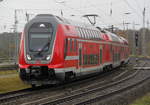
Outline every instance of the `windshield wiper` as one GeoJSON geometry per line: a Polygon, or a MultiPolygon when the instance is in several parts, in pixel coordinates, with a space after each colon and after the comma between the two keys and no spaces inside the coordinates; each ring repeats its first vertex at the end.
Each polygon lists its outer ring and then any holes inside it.
{"type": "Polygon", "coordinates": [[[50,45],[50,39],[42,48],[37,54],[38,55],[40,55],[45,49],[47,47],[50,45]]]}

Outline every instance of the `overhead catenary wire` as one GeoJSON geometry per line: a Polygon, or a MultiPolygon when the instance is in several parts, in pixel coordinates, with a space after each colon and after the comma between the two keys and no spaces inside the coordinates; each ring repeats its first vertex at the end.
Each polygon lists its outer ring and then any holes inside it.
{"type": "MultiPolygon", "coordinates": [[[[58,6],[61,8],[61,7],[66,9],[63,10],[68,12],[66,12],[66,15],[70,15],[69,16],[73,14],[75,18],[78,17],[80,17],[86,13],[91,10],[92,11],[96,11],[96,13],[100,14],[100,18],[99,21],[102,21],[99,23],[104,23],[109,24],[109,25],[113,23],[114,25],[117,24],[121,23],[119,19],[117,18],[119,17],[115,17],[111,16],[103,10],[102,6],[106,6],[108,5],[108,1],[106,4],[106,2],[102,3],[104,2],[99,2],[100,5],[98,7],[93,1],[85,0],[79,0],[83,2],[79,4],[82,4],[80,9],[80,7],[77,8],[73,6],[69,5],[73,0],[70,3],[70,0],[53,0],[57,5],[58,6]],[[70,12],[71,14],[68,13],[70,12]]],[[[20,10],[20,15],[17,17],[19,17],[19,22],[18,24],[24,23],[25,22],[26,23],[24,14],[26,11],[30,13],[32,12],[33,13],[32,11],[36,11],[35,14],[37,13],[41,13],[45,11],[50,13],[52,10],[52,12],[55,11],[59,11],[61,10],[57,8],[47,9],[37,9],[27,8],[25,9],[18,9],[18,11],[20,10]],[[21,16],[22,13],[23,16],[21,16]]],[[[116,0],[112,0],[113,6],[121,2],[122,4],[122,2],[126,4],[137,16],[141,18],[142,16],[141,7],[141,3],[140,5],[139,2],[134,0],[133,2],[135,2],[137,4],[134,8],[128,0],[122,0],[124,1],[116,0]],[[140,7],[139,9],[136,8],[137,6],[140,7]],[[139,11],[136,10],[140,10],[140,14],[139,11]]],[[[12,17],[3,17],[2,19],[0,15],[1,23],[4,24],[1,22],[6,21],[11,24],[11,20],[13,21],[15,21],[10,18],[12,17]],[[5,20],[2,20],[3,19],[5,20]]],[[[148,5],[147,2],[149,0],[144,0],[144,4],[147,5],[148,5]]],[[[9,11],[11,9],[16,10],[13,8],[9,8],[8,6],[7,10],[9,11]]],[[[148,11],[146,7],[146,11],[148,14],[148,11]]],[[[5,8],[6,8],[4,4],[3,6],[5,8]]],[[[57,13],[55,12],[54,12],[55,13],[57,13]]],[[[72,17],[73,19],[73,16],[72,17]]],[[[147,18],[148,20],[148,17],[147,18]]]]}
{"type": "Polygon", "coordinates": [[[56,0],[52,0],[55,2],[53,3],[56,3],[65,7],[66,9],[66,7],[77,12],[82,15],[83,14],[84,14],[80,9],[76,9],[67,5],[65,2],[61,3],[60,2],[56,2],[56,0]]]}
{"type": "Polygon", "coordinates": [[[138,1],[139,0],[134,0],[134,1],[141,12],[142,12],[142,8],[138,1]]]}
{"type": "MultiPolygon", "coordinates": [[[[80,12],[78,13],[82,15],[81,16],[85,14],[87,12],[82,12],[82,11],[69,6],[64,2],[63,3],[59,3],[59,4],[69,8],[70,9],[74,10],[78,12],[80,12]]],[[[105,16],[107,15],[106,14],[103,10],[99,9],[97,9],[101,11],[105,14],[105,15],[102,15],[105,16]]],[[[102,21],[105,19],[102,19],[103,18],[101,15],[101,21],[104,23],[106,22],[102,21]]],[[[93,5],[91,6],[90,7],[90,8],[94,6],[94,7],[98,8],[94,5],[93,5]]],[[[88,0],[88,4],[91,4],[89,2],[88,0]]],[[[109,16],[108,14],[107,16],[109,16]]],[[[54,1],[55,3],[55,0],[54,1]]],[[[84,9],[85,9],[85,8],[84,7],[84,9]]],[[[88,7],[88,9],[89,9],[89,8],[88,7]]],[[[115,19],[115,21],[116,21],[116,20],[115,19]]]]}
{"type": "Polygon", "coordinates": [[[124,0],[124,1],[133,12],[138,16],[142,18],[142,14],[139,14],[135,8],[133,8],[127,0],[124,0]]]}
{"type": "MultiPolygon", "coordinates": [[[[117,19],[113,17],[106,13],[104,12],[106,11],[104,11],[92,3],[88,0],[88,2],[93,8],[94,6],[94,9],[101,11],[103,13],[103,17],[101,15],[101,22],[102,21],[104,21],[104,19],[102,19],[104,17],[108,17],[108,18],[113,20],[117,23],[120,23],[120,21],[116,20],[117,19]]],[[[113,25],[111,24],[113,23],[109,24],[109,25],[113,25]]],[[[113,11],[112,10],[112,12],[113,12],[113,11]]]]}

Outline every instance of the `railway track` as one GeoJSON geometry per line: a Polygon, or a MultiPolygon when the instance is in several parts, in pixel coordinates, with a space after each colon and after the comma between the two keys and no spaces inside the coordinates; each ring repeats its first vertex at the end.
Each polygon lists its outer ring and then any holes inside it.
{"type": "MultiPolygon", "coordinates": [[[[22,105],[27,105],[42,104],[49,104],[49,103],[53,105],[62,103],[66,101],[68,101],[72,99],[77,99],[75,98],[90,94],[94,92],[95,91],[90,89],[96,89],[94,88],[98,87],[100,88],[96,91],[104,89],[111,86],[111,85],[115,85],[116,84],[112,84],[115,80],[116,79],[121,79],[123,75],[128,75],[125,73],[127,73],[126,69],[125,71],[119,74],[118,74],[117,78],[115,75],[113,78],[114,79],[99,81],[97,79],[97,83],[96,81],[92,81],[94,82],[90,85],[87,85],[79,89],[79,86],[77,90],[72,89],[72,90],[66,93],[66,92],[62,94],[52,95],[54,96],[49,95],[45,98],[43,98],[36,100],[28,102],[23,103],[22,105]],[[50,102],[47,101],[50,100],[54,100],[50,102]],[[66,96],[67,94],[67,98],[66,96]],[[48,97],[49,96],[51,97],[48,97]],[[58,100],[55,100],[56,99],[58,100]]],[[[128,76],[129,77],[123,80],[125,81],[127,79],[128,79],[136,75],[139,72],[134,72],[132,75],[128,76]]]]}
{"type": "Polygon", "coordinates": [[[7,66],[3,65],[5,66],[0,66],[0,71],[11,70],[17,70],[18,69],[18,65],[5,65],[7,66]]]}
{"type": "MultiPolygon", "coordinates": [[[[119,79],[124,73],[125,75],[125,72],[127,73],[127,71],[122,71],[121,70],[115,71],[114,70],[109,72],[99,75],[100,76],[94,76],[93,78],[89,78],[82,80],[76,81],[72,83],[67,84],[55,87],[54,85],[54,87],[50,87],[47,89],[40,89],[36,91],[37,90],[32,91],[28,91],[24,92],[15,93],[3,96],[2,98],[0,95],[0,103],[5,104],[3,105],[11,104],[9,103],[16,105],[18,104],[19,105],[22,103],[26,103],[21,101],[23,100],[22,99],[32,96],[36,95],[34,96],[37,97],[37,93],[39,95],[43,95],[41,94],[46,93],[46,95],[50,95],[54,94],[52,95],[59,93],[58,90],[63,90],[66,92],[62,92],[59,94],[57,95],[59,96],[70,93],[70,92],[74,93],[78,91],[86,91],[82,89],[82,90],[74,88],[76,86],[78,86],[78,84],[82,84],[90,81],[92,82],[93,81],[97,81],[99,78],[101,82],[101,86],[103,83],[104,85],[106,81],[107,83],[109,82],[104,80],[109,76],[113,78],[117,78],[116,77],[115,75],[117,74],[119,79]]],[[[89,85],[89,88],[95,85],[93,84],[94,85],[89,85]]],[[[83,85],[83,87],[81,86],[83,89],[84,87],[83,85]]],[[[90,82],[89,84],[91,84],[90,82]]],[[[87,83],[86,85],[88,85],[87,83]]],[[[100,83],[99,84],[100,86],[100,83]]]]}
{"type": "MultiPolygon", "coordinates": [[[[99,76],[94,76],[93,78],[89,78],[82,80],[76,81],[72,83],[62,85],[58,86],[50,87],[45,89],[41,89],[28,92],[20,93],[17,95],[13,94],[3,97],[3,101],[1,101],[2,97],[0,95],[0,103],[3,105],[33,105],[37,104],[46,105],[48,104],[53,105],[58,104],[71,105],[73,102],[73,104],[82,105],[85,101],[85,105],[87,102],[87,104],[93,102],[94,100],[98,100],[98,98],[92,98],[88,99],[87,97],[92,97],[94,96],[89,96],[98,93],[102,96],[101,98],[107,96],[106,94],[103,96],[104,95],[98,92],[100,92],[104,91],[120,84],[124,82],[130,81],[130,79],[134,78],[142,71],[140,70],[126,70],[132,67],[124,67],[126,68],[121,68],[122,70],[115,71],[111,71],[107,73],[102,74],[99,76]],[[6,98],[10,96],[12,97],[10,98],[6,98]],[[88,100],[85,100],[86,99],[88,100]]],[[[138,65],[139,66],[144,66],[147,64],[143,62],[138,65]]],[[[116,90],[117,92],[117,89],[113,89],[116,90]]],[[[111,93],[106,93],[108,94],[110,94],[111,93]]],[[[115,94],[115,92],[112,93],[115,94]]],[[[97,94],[96,96],[98,97],[97,94]]],[[[137,66],[136,64],[135,66],[137,66]]]]}
{"type": "Polygon", "coordinates": [[[19,98],[22,98],[33,94],[36,92],[31,88],[27,88],[29,89],[18,90],[20,91],[9,92],[4,94],[0,94],[0,105],[4,103],[6,104],[19,98]]]}
{"type": "Polygon", "coordinates": [[[91,105],[93,103],[95,103],[105,98],[107,98],[114,95],[119,94],[122,92],[123,92],[132,88],[136,86],[141,84],[150,78],[150,77],[146,77],[148,78],[145,78],[142,80],[130,85],[127,85],[127,86],[115,89],[112,90],[114,91],[110,91],[102,95],[98,95],[90,99],[85,100],[74,104],[75,105],[86,105],[90,104],[91,105]]]}
{"type": "Polygon", "coordinates": [[[118,84],[127,80],[135,76],[138,72],[135,72],[135,73],[129,76],[128,77],[116,82],[113,82],[109,84],[102,86],[99,87],[99,84],[87,87],[87,88],[81,90],[79,91],[81,92],[77,91],[70,93],[74,95],[70,95],[66,97],[56,99],[56,100],[46,102],[48,101],[43,101],[48,99],[48,98],[36,101],[23,104],[24,105],[38,104],[45,105],[56,105],[58,104],[71,105],[71,103],[75,103],[77,99],[81,100],[81,97],[84,97],[83,99],[88,99],[86,98],[85,97],[91,97],[88,95],[90,95],[94,93],[96,93],[100,91],[103,91],[107,88],[109,88],[113,86],[118,85],[118,84]],[[38,102],[41,101],[43,102],[38,102]]]}
{"type": "MultiPolygon", "coordinates": [[[[149,75],[147,78],[141,80],[141,79],[137,82],[133,84],[127,85],[126,87],[124,86],[121,88],[116,89],[113,87],[120,87],[124,84],[124,83],[129,82],[128,84],[136,78],[137,79],[137,76],[138,78],[141,76],[139,74],[139,77],[138,77],[139,72],[141,73],[138,69],[137,71],[130,75],[129,75],[126,77],[122,79],[120,79],[117,81],[113,81],[108,84],[106,84],[102,86],[100,86],[101,83],[92,84],[92,85],[85,88],[80,89],[75,91],[73,91],[69,94],[66,94],[68,95],[60,98],[56,98],[59,97],[60,96],[55,97],[56,99],[55,100],[51,100],[51,97],[47,97],[42,99],[30,102],[28,102],[21,105],[32,105],[36,104],[45,105],[55,105],[59,104],[64,105],[81,105],[90,104],[96,101],[97,100],[98,100],[107,96],[110,96],[117,93],[118,92],[125,91],[125,90],[133,87],[139,84],[148,79],[149,79],[149,75]],[[111,89],[114,88],[113,90],[111,89]],[[95,97],[93,98],[90,97],[95,97]],[[121,86],[119,86],[120,84],[121,86]]],[[[145,63],[142,65],[144,66],[147,64],[145,63]]],[[[121,77],[124,74],[120,74],[121,77]]],[[[115,78],[117,79],[116,76],[115,78]]]]}

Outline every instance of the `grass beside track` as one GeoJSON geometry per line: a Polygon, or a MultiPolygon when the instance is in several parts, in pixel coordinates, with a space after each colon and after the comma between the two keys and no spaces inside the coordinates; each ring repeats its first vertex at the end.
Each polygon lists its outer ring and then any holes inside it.
{"type": "Polygon", "coordinates": [[[17,74],[17,70],[2,70],[4,71],[0,71],[0,76],[3,75],[13,74],[17,74]]]}
{"type": "Polygon", "coordinates": [[[3,93],[14,91],[23,89],[27,88],[31,87],[30,86],[23,83],[20,79],[18,74],[16,70],[13,71],[9,70],[10,71],[6,70],[8,71],[0,71],[0,94],[3,93]]]}
{"type": "Polygon", "coordinates": [[[150,93],[149,93],[140,99],[135,100],[135,102],[132,102],[134,103],[130,105],[150,105],[150,93]]]}

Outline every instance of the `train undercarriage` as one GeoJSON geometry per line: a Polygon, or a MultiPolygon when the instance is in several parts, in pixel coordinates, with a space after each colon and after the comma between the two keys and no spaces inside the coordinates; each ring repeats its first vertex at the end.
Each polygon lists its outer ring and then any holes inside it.
{"type": "MultiPolygon", "coordinates": [[[[19,71],[19,75],[20,77],[25,83],[30,84],[34,87],[35,86],[45,85],[50,84],[56,84],[72,80],[77,78],[75,73],[73,71],[57,73],[56,72],[54,69],[50,69],[46,66],[32,66],[27,69],[20,69],[19,71]]],[[[110,66],[106,66],[106,67],[102,69],[105,71],[107,71],[112,69],[112,65],[110,69],[110,66]]]]}
{"type": "Polygon", "coordinates": [[[54,69],[50,69],[46,66],[32,66],[27,69],[20,69],[19,71],[19,75],[22,80],[32,85],[38,84],[37,85],[49,84],[53,84],[55,83],[57,79],[55,74],[54,69]]]}
{"type": "Polygon", "coordinates": [[[19,71],[19,75],[20,77],[25,83],[30,84],[33,86],[38,86],[50,84],[56,84],[61,83],[65,81],[68,81],[75,77],[75,74],[72,72],[67,72],[55,73],[55,70],[54,69],[50,69],[46,66],[31,66],[33,67],[29,67],[28,69],[20,69],[19,71]]]}

